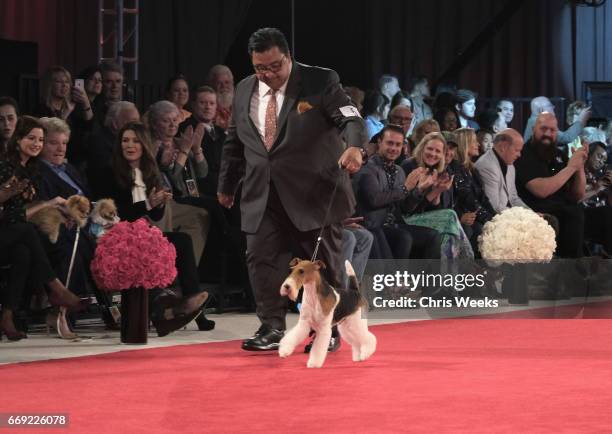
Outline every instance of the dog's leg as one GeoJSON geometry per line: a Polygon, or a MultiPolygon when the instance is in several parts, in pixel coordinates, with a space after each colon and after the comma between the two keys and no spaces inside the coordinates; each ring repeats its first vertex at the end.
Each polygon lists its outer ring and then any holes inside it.
{"type": "Polygon", "coordinates": [[[281,340],[279,344],[279,356],[284,358],[290,356],[293,352],[297,345],[303,342],[308,335],[310,330],[310,326],[308,321],[303,320],[299,320],[295,327],[288,332],[281,340]]]}
{"type": "Polygon", "coordinates": [[[355,338],[355,334],[354,330],[349,327],[350,322],[349,321],[350,318],[348,318],[338,325],[339,332],[341,337],[351,346],[352,350],[352,360],[356,362],[360,360],[359,341],[355,338]]]}
{"type": "Polygon", "coordinates": [[[309,358],[307,364],[307,368],[318,368],[322,367],[326,357],[329,344],[331,337],[331,320],[325,325],[320,326],[316,331],[316,336],[312,346],[309,358]]]}
{"type": "Polygon", "coordinates": [[[346,319],[343,324],[355,342],[353,348],[353,361],[363,361],[368,359],[376,350],[376,337],[368,330],[367,319],[363,318],[362,317],[360,308],[346,319]]]}

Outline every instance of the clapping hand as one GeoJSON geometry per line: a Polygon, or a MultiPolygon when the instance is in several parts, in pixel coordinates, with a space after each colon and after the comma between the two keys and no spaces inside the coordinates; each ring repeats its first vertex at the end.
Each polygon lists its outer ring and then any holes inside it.
{"type": "Polygon", "coordinates": [[[454,176],[450,176],[447,172],[445,172],[439,176],[435,184],[434,185],[434,189],[437,193],[441,193],[448,190],[452,187],[454,178],[454,176]]]}
{"type": "Polygon", "coordinates": [[[462,215],[462,216],[460,220],[461,223],[466,225],[471,227],[474,223],[476,218],[476,212],[467,212],[462,215]]]}
{"type": "Polygon", "coordinates": [[[406,190],[411,191],[416,187],[421,177],[425,172],[426,174],[427,169],[423,168],[422,166],[411,171],[406,178],[404,184],[404,188],[405,186],[406,190]]]}
{"type": "Polygon", "coordinates": [[[148,200],[151,207],[154,208],[165,204],[168,200],[172,199],[172,193],[167,190],[154,187],[150,192],[148,200]]]}
{"type": "Polygon", "coordinates": [[[437,170],[433,169],[431,173],[427,170],[420,176],[417,188],[422,193],[431,187],[436,183],[438,176],[437,170]]]}
{"type": "Polygon", "coordinates": [[[576,150],[572,155],[569,160],[567,165],[575,170],[575,171],[584,170],[584,165],[588,157],[588,146],[583,146],[576,150]]]}

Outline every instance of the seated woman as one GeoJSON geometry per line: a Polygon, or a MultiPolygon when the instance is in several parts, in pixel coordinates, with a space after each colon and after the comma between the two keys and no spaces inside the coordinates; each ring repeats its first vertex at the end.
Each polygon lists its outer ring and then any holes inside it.
{"type": "Polygon", "coordinates": [[[612,170],[607,168],[607,154],[604,142],[593,142],[589,144],[589,156],[585,164],[586,184],[586,192],[585,197],[582,202],[585,209],[585,220],[589,223],[585,225],[585,237],[589,240],[602,245],[604,250],[602,256],[609,258],[612,253],[612,217],[612,170]]]}
{"type": "MultiPolygon", "coordinates": [[[[37,187],[38,197],[43,200],[49,200],[55,197],[60,197],[67,199],[71,196],[76,194],[84,196],[91,200],[91,195],[87,184],[83,179],[77,169],[65,160],[71,131],[67,123],[59,118],[42,118],[40,120],[46,130],[44,145],[40,155],[40,163],[37,187]]],[[[113,307],[112,299],[107,292],[98,290],[91,277],[90,265],[95,249],[95,242],[86,231],[80,231],[78,248],[74,260],[70,283],[71,287],[76,292],[84,290],[88,286],[92,287],[102,313],[102,317],[108,329],[118,329],[118,325],[111,312],[117,312],[113,307]]],[[[50,261],[57,274],[65,281],[71,261],[75,239],[76,231],[72,230],[68,231],[63,225],[59,238],[55,245],[45,241],[45,248],[49,256],[50,261]]],[[[71,335],[65,330],[58,330],[61,335],[71,335]]]]}
{"type": "Polygon", "coordinates": [[[196,264],[200,261],[205,246],[210,224],[209,214],[205,207],[182,200],[187,197],[196,197],[198,194],[197,181],[208,173],[208,165],[201,148],[203,126],[190,133],[185,132],[182,136],[177,137],[180,113],[176,105],[168,101],[158,101],[149,108],[146,116],[153,141],[150,150],[155,157],[162,172],[169,180],[176,195],[169,202],[169,211],[166,216],[165,229],[170,231],[179,230],[187,234],[191,237],[196,264]]]}
{"type": "Polygon", "coordinates": [[[434,118],[438,123],[441,131],[455,131],[459,126],[459,116],[457,112],[454,108],[448,107],[444,107],[436,110],[434,114],[434,118]]]}
{"type": "Polygon", "coordinates": [[[408,140],[410,149],[414,151],[416,147],[427,134],[434,132],[441,132],[438,122],[433,119],[426,119],[416,124],[413,131],[408,140]]]}
{"type": "Polygon", "coordinates": [[[60,282],[51,266],[35,228],[26,221],[28,217],[45,207],[60,207],[65,201],[62,197],[57,197],[51,200],[32,203],[36,195],[33,180],[37,171],[38,157],[43,146],[44,134],[44,127],[37,119],[29,116],[23,116],[18,122],[15,132],[8,145],[8,151],[0,160],[0,184],[9,185],[9,190],[15,193],[4,199],[0,219],[0,262],[12,264],[8,290],[10,301],[3,308],[2,330],[9,338],[17,340],[26,337],[24,333],[16,331],[12,322],[12,310],[21,304],[26,289],[30,290],[45,284],[49,290],[49,302],[53,305],[79,310],[85,307],[89,300],[82,301],[60,282]],[[19,187],[10,187],[17,182],[19,187]],[[25,288],[29,283],[33,288],[25,288]]]}
{"type": "Polygon", "coordinates": [[[446,171],[447,142],[441,133],[434,132],[426,135],[417,146],[413,153],[413,157],[405,162],[402,167],[409,178],[417,179],[429,175],[435,178],[432,184],[424,191],[421,202],[413,209],[409,213],[405,213],[403,217],[406,224],[426,227],[437,230],[441,236],[441,258],[455,258],[462,257],[473,258],[473,252],[468,239],[463,230],[456,214],[452,209],[453,200],[452,195],[453,176],[446,171]]]}
{"type": "MultiPolygon", "coordinates": [[[[151,222],[163,218],[164,208],[172,197],[171,193],[162,183],[162,179],[156,163],[149,150],[151,146],[149,137],[145,126],[139,123],[128,123],[120,130],[113,154],[113,175],[109,182],[108,196],[115,200],[119,215],[123,220],[134,221],[142,217],[148,218],[151,222]]],[[[206,319],[202,311],[202,306],[209,294],[200,291],[196,265],[190,238],[187,234],[179,232],[165,232],[164,234],[175,247],[177,252],[176,265],[178,272],[178,278],[184,298],[173,314],[175,318],[167,322],[162,321],[162,317],[168,319],[168,313],[162,313],[154,306],[152,319],[160,337],[185,325],[195,318],[201,331],[214,328],[214,322],[206,319]]]]}
{"type": "Polygon", "coordinates": [[[470,128],[461,128],[453,132],[457,143],[457,159],[460,165],[454,176],[454,209],[459,217],[464,230],[470,240],[476,257],[479,258],[477,240],[485,223],[491,219],[496,213],[485,194],[484,189],[474,167],[473,161],[479,156],[479,144],[474,130],[470,128]]]}
{"type": "Polygon", "coordinates": [[[182,75],[178,75],[169,80],[166,87],[166,99],[175,104],[179,111],[179,123],[180,123],[191,117],[192,113],[185,108],[189,101],[189,87],[186,78],[182,75]]]}

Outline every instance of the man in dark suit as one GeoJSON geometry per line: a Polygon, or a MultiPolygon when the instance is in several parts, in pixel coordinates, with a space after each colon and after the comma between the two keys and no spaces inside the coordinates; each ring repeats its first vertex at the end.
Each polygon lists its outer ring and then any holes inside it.
{"type": "Polygon", "coordinates": [[[241,204],[242,228],[247,237],[247,263],[257,305],[257,313],[262,325],[253,337],[242,342],[244,350],[275,350],[284,333],[287,302],[280,294],[280,285],[288,273],[291,254],[297,250],[309,257],[313,252],[320,229],[324,227],[318,258],[326,262],[325,277],[334,287],[341,283],[341,221],[352,215],[355,202],[347,172],[355,173],[362,165],[362,147],[367,141],[365,126],[357,110],[341,87],[338,76],[333,70],[293,63],[285,36],[278,29],[264,28],[251,35],[248,47],[255,73],[238,84],[235,95],[232,118],[224,148],[219,179],[218,199],[223,206],[232,207],[235,191],[242,180],[241,204]]]}

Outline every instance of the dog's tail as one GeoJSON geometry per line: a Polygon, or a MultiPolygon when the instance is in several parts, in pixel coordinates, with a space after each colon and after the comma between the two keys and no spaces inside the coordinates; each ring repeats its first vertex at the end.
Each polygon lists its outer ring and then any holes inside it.
{"type": "Polygon", "coordinates": [[[351,264],[348,260],[345,260],[345,267],[346,273],[348,277],[349,283],[349,289],[359,292],[359,283],[355,272],[351,264]]]}

